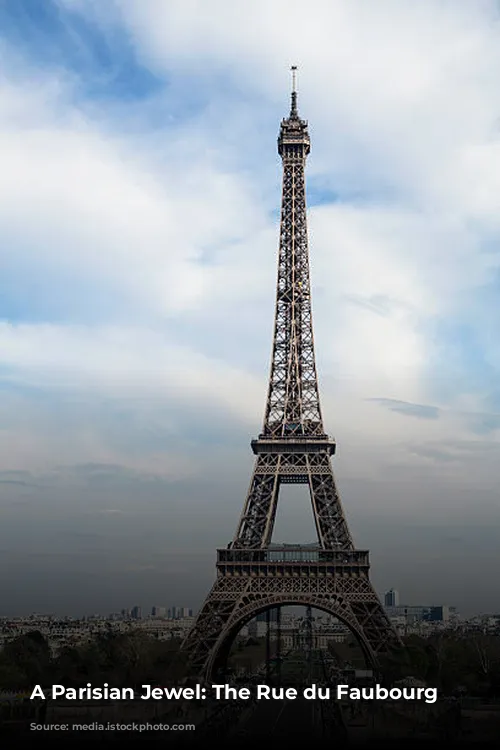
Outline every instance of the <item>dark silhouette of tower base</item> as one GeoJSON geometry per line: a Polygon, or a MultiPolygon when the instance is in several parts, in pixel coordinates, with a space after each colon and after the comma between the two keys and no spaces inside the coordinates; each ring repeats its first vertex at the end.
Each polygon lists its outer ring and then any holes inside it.
{"type": "Polygon", "coordinates": [[[335,442],[324,431],[319,397],[313,338],[305,189],[305,162],[311,147],[307,123],[298,116],[294,67],[291,113],[281,124],[277,147],[283,162],[283,182],[275,323],[272,360],[263,432],[250,444],[257,458],[246,501],[234,539],[228,548],[218,550],[217,579],[182,647],[188,652],[191,672],[201,678],[213,679],[226,660],[233,640],[240,629],[260,612],[286,605],[302,605],[322,610],[341,620],[357,638],[368,662],[376,667],[379,654],[399,640],[369,580],[369,552],[354,549],[332,470],[331,457],[335,452],[335,442]],[[308,485],[319,543],[311,546],[272,546],[271,542],[280,485],[286,483],[308,485]]]}

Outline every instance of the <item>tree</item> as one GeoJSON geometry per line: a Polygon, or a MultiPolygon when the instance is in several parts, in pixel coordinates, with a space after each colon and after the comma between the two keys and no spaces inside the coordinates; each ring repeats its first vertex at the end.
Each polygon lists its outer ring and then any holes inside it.
{"type": "Polygon", "coordinates": [[[52,663],[50,647],[47,641],[38,630],[22,635],[12,641],[7,643],[0,655],[0,684],[3,689],[26,689],[36,684],[45,684],[50,681],[52,673],[52,663]]]}

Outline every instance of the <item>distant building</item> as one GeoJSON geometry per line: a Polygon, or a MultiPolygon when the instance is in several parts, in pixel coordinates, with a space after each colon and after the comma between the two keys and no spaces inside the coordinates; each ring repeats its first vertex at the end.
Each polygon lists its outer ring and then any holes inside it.
{"type": "Polygon", "coordinates": [[[179,619],[188,618],[193,616],[193,610],[189,608],[185,607],[173,607],[168,609],[167,615],[169,619],[179,619]]]}
{"type": "Polygon", "coordinates": [[[428,611],[423,618],[425,621],[440,622],[445,622],[449,620],[450,614],[449,607],[440,605],[442,606],[431,606],[428,611]]]}
{"type": "Polygon", "coordinates": [[[270,610],[262,612],[256,615],[255,621],[260,622],[267,622],[267,618],[269,615],[269,622],[277,622],[278,618],[278,607],[270,610]]]}
{"type": "Polygon", "coordinates": [[[391,607],[386,605],[386,613],[391,618],[403,618],[408,625],[417,622],[447,622],[450,618],[450,614],[456,614],[455,608],[442,605],[437,606],[429,605],[424,606],[420,605],[404,605],[391,607]]]}
{"type": "Polygon", "coordinates": [[[142,611],[141,607],[137,606],[134,606],[131,611],[131,615],[132,619],[142,619],[142,611]]]}
{"type": "Polygon", "coordinates": [[[388,608],[399,607],[399,593],[395,589],[391,589],[385,593],[384,600],[385,607],[388,608]]]}
{"type": "Polygon", "coordinates": [[[166,613],[166,608],[164,607],[153,606],[152,608],[151,615],[154,617],[164,617],[166,613]]]}

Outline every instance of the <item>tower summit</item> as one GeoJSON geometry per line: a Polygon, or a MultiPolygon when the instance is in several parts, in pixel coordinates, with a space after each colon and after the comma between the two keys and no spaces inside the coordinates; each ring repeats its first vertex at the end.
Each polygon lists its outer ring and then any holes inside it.
{"type": "Polygon", "coordinates": [[[184,645],[190,656],[192,668],[209,680],[223,664],[232,640],[242,626],[260,612],[288,604],[319,608],[342,620],[357,637],[368,661],[375,665],[378,653],[397,637],[369,580],[369,552],[355,549],[343,511],[332,468],[335,441],[325,433],[320,404],[313,334],[306,204],[305,167],[310,148],[308,123],[297,114],[296,66],[292,66],[291,114],[282,120],[278,140],[278,152],[282,159],[283,175],[274,332],[268,390],[262,432],[250,443],[256,459],[244,507],[233,539],[227,548],[218,551],[217,579],[184,645]],[[304,548],[299,545],[270,546],[276,514],[280,486],[287,483],[303,484],[308,487],[318,539],[317,546],[304,548]]]}
{"type": "Polygon", "coordinates": [[[306,149],[304,156],[308,154],[310,150],[310,143],[307,128],[308,123],[300,118],[298,113],[297,92],[297,77],[296,79],[297,66],[291,66],[292,76],[291,103],[289,117],[283,119],[281,125],[280,135],[278,139],[278,152],[283,156],[281,148],[283,136],[289,136],[290,139],[289,144],[297,143],[301,138],[306,149]]]}

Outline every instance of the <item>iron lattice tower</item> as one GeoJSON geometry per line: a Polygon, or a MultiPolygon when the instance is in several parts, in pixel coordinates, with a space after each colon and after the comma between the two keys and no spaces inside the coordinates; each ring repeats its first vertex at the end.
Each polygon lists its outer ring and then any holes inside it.
{"type": "Polygon", "coordinates": [[[369,662],[376,666],[378,654],[386,649],[397,637],[369,580],[369,552],[355,549],[344,514],[333,474],[331,457],[335,452],[335,441],[325,433],[320,404],[313,338],[305,184],[305,166],[310,144],[307,122],[298,116],[295,68],[292,68],[293,79],[290,115],[282,120],[277,147],[283,163],[283,178],[274,335],[267,401],[262,432],[251,444],[256,460],[250,486],[234,539],[226,549],[218,550],[217,578],[184,644],[193,672],[209,679],[227,656],[232,640],[240,628],[260,611],[286,604],[312,606],[329,612],[344,622],[357,637],[369,662]],[[291,545],[279,547],[271,545],[280,485],[285,483],[306,484],[309,488],[319,544],[306,547],[291,545]]]}

